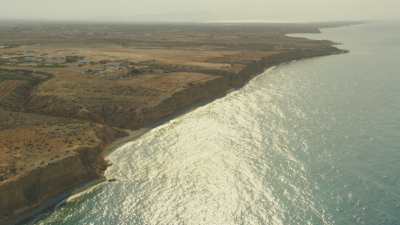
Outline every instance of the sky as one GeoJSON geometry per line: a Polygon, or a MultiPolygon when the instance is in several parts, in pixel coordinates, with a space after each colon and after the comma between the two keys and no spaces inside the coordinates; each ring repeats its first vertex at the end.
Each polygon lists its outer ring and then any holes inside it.
{"type": "Polygon", "coordinates": [[[297,22],[322,21],[365,20],[400,19],[400,0],[0,0],[0,19],[55,20],[103,21],[150,22],[202,22],[233,21],[297,22]]]}

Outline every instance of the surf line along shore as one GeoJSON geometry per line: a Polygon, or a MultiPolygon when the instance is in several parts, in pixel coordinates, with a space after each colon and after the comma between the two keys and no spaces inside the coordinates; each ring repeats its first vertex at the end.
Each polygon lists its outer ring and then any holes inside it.
{"type": "MultiPolygon", "coordinates": [[[[0,224],[14,224],[23,222],[32,218],[47,209],[54,207],[70,197],[104,180],[104,172],[108,165],[105,156],[124,143],[131,141],[139,137],[150,129],[208,102],[224,96],[231,91],[242,87],[250,80],[270,67],[296,60],[329,55],[346,53],[347,51],[336,48],[332,42],[324,41],[315,41],[285,37],[307,43],[289,49],[266,51],[261,54],[255,50],[235,50],[236,55],[223,58],[213,57],[215,62],[224,60],[232,65],[239,61],[240,66],[230,70],[207,69],[196,67],[180,67],[162,76],[163,83],[156,83],[156,85],[164,85],[172,80],[174,85],[191,74],[196,78],[187,81],[184,85],[180,84],[172,87],[173,91],[166,95],[155,96],[158,101],[138,111],[132,112],[133,116],[126,116],[130,111],[124,111],[125,107],[119,107],[117,112],[107,114],[104,106],[101,113],[95,111],[88,113],[82,109],[67,114],[75,120],[66,119],[64,112],[53,107],[46,108],[50,101],[54,106],[59,99],[49,99],[37,94],[41,87],[48,85],[52,85],[53,79],[63,79],[63,69],[45,69],[25,70],[33,80],[40,76],[40,71],[55,73],[54,78],[45,81],[28,83],[33,85],[25,87],[23,94],[29,95],[30,100],[22,110],[5,106],[0,112],[2,117],[18,118],[25,128],[25,123],[29,123],[29,127],[34,127],[35,135],[42,134],[46,137],[57,132],[64,134],[65,130],[71,128],[74,136],[75,127],[79,127],[78,140],[82,143],[81,136],[90,141],[76,146],[73,140],[67,145],[68,149],[65,155],[57,158],[52,158],[28,169],[11,176],[6,176],[6,179],[0,181],[0,224]],[[44,119],[47,125],[41,124],[44,119]]],[[[7,66],[5,74],[14,73],[19,67],[7,66]]],[[[165,65],[156,64],[157,69],[165,69],[165,65]]],[[[69,106],[64,101],[59,107],[69,106]]],[[[18,131],[22,129],[17,125],[11,124],[16,127],[18,131]]],[[[24,129],[24,134],[32,131],[24,129]]],[[[8,131],[3,135],[7,135],[12,131],[8,131]]],[[[7,77],[6,82],[12,82],[7,77]]],[[[27,144],[32,147],[32,143],[27,144]]]]}

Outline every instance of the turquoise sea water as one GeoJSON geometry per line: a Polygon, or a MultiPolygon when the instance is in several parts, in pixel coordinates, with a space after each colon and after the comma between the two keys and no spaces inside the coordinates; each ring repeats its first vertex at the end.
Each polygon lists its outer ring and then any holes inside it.
{"type": "Polygon", "coordinates": [[[350,54],[325,57],[295,62],[270,69],[253,80],[242,89],[191,112],[153,130],[137,140],[122,146],[108,158],[114,163],[106,172],[108,178],[117,178],[116,182],[106,184],[84,196],[78,201],[59,208],[54,212],[35,223],[40,225],[59,224],[77,225],[84,224],[180,224],[184,225],[289,224],[335,224],[339,225],[354,224],[400,224],[400,24],[373,23],[364,25],[324,30],[323,34],[303,35],[311,38],[333,40],[344,44],[341,48],[350,49],[350,54]]]}

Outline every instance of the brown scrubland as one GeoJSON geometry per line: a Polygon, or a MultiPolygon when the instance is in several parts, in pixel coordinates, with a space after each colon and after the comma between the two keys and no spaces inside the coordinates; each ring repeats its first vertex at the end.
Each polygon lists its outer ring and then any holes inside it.
{"type": "Polygon", "coordinates": [[[254,76],[261,73],[268,67],[293,60],[346,52],[336,48],[332,42],[289,37],[285,34],[292,33],[319,32],[318,27],[342,24],[81,24],[8,22],[0,25],[0,224],[13,223],[30,215],[33,210],[45,205],[83,183],[101,177],[107,166],[103,153],[105,148],[117,139],[127,135],[126,131],[150,127],[196,105],[221,97],[230,91],[241,87],[254,76]]]}

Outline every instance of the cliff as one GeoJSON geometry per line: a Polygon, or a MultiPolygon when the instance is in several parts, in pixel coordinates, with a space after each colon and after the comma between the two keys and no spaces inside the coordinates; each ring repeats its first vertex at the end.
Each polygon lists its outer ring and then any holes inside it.
{"type": "Polygon", "coordinates": [[[89,181],[102,177],[107,164],[103,157],[103,150],[113,141],[126,135],[126,133],[106,126],[79,121],[45,117],[23,113],[4,111],[0,109],[0,117],[8,120],[0,122],[0,153],[0,201],[0,224],[11,224],[22,221],[32,215],[32,213],[56,203],[74,189],[89,181]]]}
{"type": "MultiPolygon", "coordinates": [[[[80,32],[78,37],[72,32],[70,37],[74,42],[62,43],[57,42],[47,46],[41,32],[33,32],[31,37],[41,37],[34,41],[42,46],[22,46],[0,50],[3,57],[0,62],[0,79],[0,225],[18,222],[55,203],[74,189],[87,182],[100,178],[107,166],[103,154],[105,148],[115,140],[128,135],[120,129],[132,129],[150,128],[191,108],[223,96],[230,91],[241,87],[254,77],[269,67],[294,60],[341,53],[346,52],[335,48],[330,41],[315,41],[299,38],[290,38],[283,35],[289,31],[315,31],[315,27],[304,28],[297,26],[281,29],[274,27],[272,31],[261,27],[249,28],[230,26],[219,29],[207,26],[194,28],[190,27],[177,27],[175,31],[166,30],[153,33],[148,30],[131,33],[127,32],[118,32],[118,38],[110,38],[111,43],[96,42],[101,48],[81,45],[81,37],[91,41],[92,34],[86,36],[80,32]],[[115,41],[122,39],[135,47],[115,47],[115,41]],[[30,57],[21,57],[21,53],[29,53],[30,57]],[[63,61],[60,57],[76,59],[63,61]],[[182,44],[175,41],[183,40],[182,44]]],[[[14,41],[18,42],[18,33],[14,41]]],[[[110,31],[111,36],[116,34],[110,31]]]]}
{"type": "Polygon", "coordinates": [[[58,160],[50,162],[47,165],[36,168],[28,172],[1,183],[0,186],[0,210],[3,216],[1,224],[8,224],[12,222],[18,222],[19,219],[23,219],[25,215],[29,215],[33,209],[39,208],[40,206],[49,204],[53,201],[57,201],[58,196],[65,194],[72,189],[79,187],[82,183],[101,177],[102,171],[106,168],[106,164],[99,155],[101,150],[100,148],[94,149],[83,149],[77,154],[58,160]]]}

